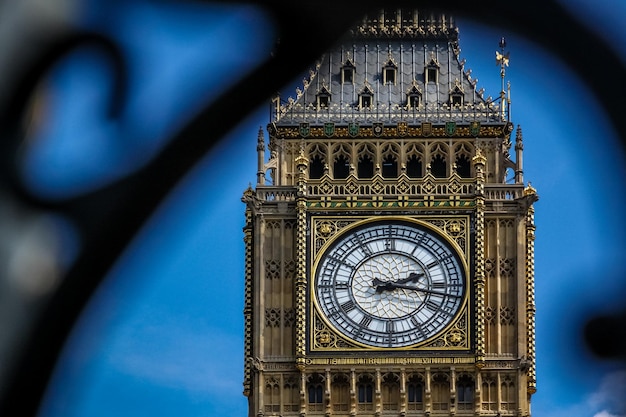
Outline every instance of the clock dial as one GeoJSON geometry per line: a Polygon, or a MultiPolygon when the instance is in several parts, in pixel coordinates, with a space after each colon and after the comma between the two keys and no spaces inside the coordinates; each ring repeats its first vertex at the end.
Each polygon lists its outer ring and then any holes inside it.
{"type": "Polygon", "coordinates": [[[391,348],[415,345],[434,337],[442,331],[453,321],[464,302],[466,286],[464,268],[458,252],[443,238],[428,228],[409,221],[377,221],[351,230],[336,238],[322,255],[315,271],[314,291],[317,304],[329,323],[347,337],[366,346],[391,348]]]}

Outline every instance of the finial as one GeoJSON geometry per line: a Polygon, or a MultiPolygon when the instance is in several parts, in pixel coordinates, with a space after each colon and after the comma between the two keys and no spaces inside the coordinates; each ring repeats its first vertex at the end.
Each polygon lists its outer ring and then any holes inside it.
{"type": "Polygon", "coordinates": [[[496,51],[496,65],[500,65],[500,72],[502,85],[500,94],[500,98],[501,114],[502,120],[508,120],[508,116],[509,104],[506,96],[505,85],[505,67],[509,66],[509,52],[505,52],[506,45],[506,41],[504,37],[502,37],[499,43],[500,51],[496,51]]]}

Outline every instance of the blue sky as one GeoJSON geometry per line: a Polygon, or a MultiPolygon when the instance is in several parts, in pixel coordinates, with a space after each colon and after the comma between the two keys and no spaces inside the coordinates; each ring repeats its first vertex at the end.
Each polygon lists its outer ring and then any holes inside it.
{"type": "MultiPolygon", "coordinates": [[[[258,128],[269,122],[267,106],[250,115],[195,167],[158,210],[115,267],[86,310],[67,345],[40,413],[42,417],[212,415],[247,415],[246,398],[241,394],[243,358],[243,216],[242,191],[256,179],[256,140],[258,128]]],[[[552,417],[625,417],[626,410],[610,400],[610,390],[626,390],[626,374],[620,364],[595,360],[582,343],[580,321],[591,313],[613,311],[622,305],[626,289],[622,259],[626,249],[623,211],[626,174],[623,152],[620,156],[616,137],[587,87],[545,50],[505,31],[486,28],[460,19],[461,54],[488,95],[497,96],[501,82],[494,58],[500,36],[506,36],[512,61],[506,76],[511,83],[513,123],[522,125],[525,148],[525,181],[531,181],[542,199],[536,204],[536,279],[538,392],[533,398],[533,415],[552,417]]],[[[252,68],[268,55],[272,44],[270,22],[247,5],[234,8],[172,7],[170,3],[133,2],[87,7],[76,19],[114,37],[132,54],[130,94],[123,118],[115,122],[100,117],[108,96],[110,74],[97,54],[87,51],[71,56],[51,74],[46,118],[25,161],[25,176],[37,193],[58,198],[87,190],[140,166],[199,108],[223,87],[223,78],[234,68],[252,68]]],[[[577,1],[573,3],[584,15],[603,20],[625,46],[626,35],[617,16],[626,16],[626,5],[612,10],[610,2],[577,1]]]]}

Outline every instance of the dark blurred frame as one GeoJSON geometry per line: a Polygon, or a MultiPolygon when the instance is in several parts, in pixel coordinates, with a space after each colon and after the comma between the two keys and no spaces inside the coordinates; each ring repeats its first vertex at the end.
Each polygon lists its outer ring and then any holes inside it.
{"type": "MultiPolygon", "coordinates": [[[[28,323],[29,335],[21,345],[9,350],[18,353],[11,359],[13,366],[5,381],[0,381],[0,416],[28,416],[36,414],[62,347],[91,295],[149,216],[179,181],[219,140],[240,123],[243,118],[263,104],[287,82],[296,78],[364,14],[375,13],[379,8],[392,6],[436,11],[444,9],[456,16],[468,18],[489,26],[505,28],[541,45],[551,51],[584,80],[597,97],[624,145],[626,141],[623,124],[624,105],[617,102],[616,91],[626,92],[624,84],[626,69],[619,57],[602,38],[575,20],[555,0],[482,0],[478,2],[434,0],[379,2],[366,0],[352,1],[340,0],[313,2],[266,0],[253,3],[265,8],[274,17],[278,35],[272,56],[251,74],[217,98],[179,132],[150,163],[136,172],[103,188],[80,196],[59,201],[48,201],[28,192],[21,182],[16,164],[18,150],[25,136],[21,123],[34,89],[53,63],[78,46],[92,45],[106,53],[116,71],[117,80],[110,113],[114,118],[124,104],[126,74],[124,58],[116,42],[101,35],[67,28],[50,32],[43,26],[37,40],[21,47],[31,50],[30,59],[21,61],[8,83],[12,88],[0,100],[0,190],[5,193],[2,198],[36,211],[59,213],[73,221],[81,234],[81,252],[55,292],[43,301],[38,314],[28,323]],[[588,65],[590,51],[599,65],[588,65]]],[[[603,325],[624,325],[624,316],[592,318],[587,332],[590,345],[597,353],[624,357],[624,341],[611,340],[611,347],[603,339],[603,325]]]]}

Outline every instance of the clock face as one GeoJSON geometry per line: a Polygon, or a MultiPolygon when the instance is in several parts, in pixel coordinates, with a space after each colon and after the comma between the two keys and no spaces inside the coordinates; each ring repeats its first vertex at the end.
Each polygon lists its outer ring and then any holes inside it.
{"type": "Polygon", "coordinates": [[[347,337],[366,346],[384,348],[405,347],[421,343],[440,333],[452,322],[464,302],[466,287],[464,268],[458,252],[444,239],[430,229],[408,221],[377,221],[351,230],[336,238],[323,254],[315,271],[314,288],[316,302],[329,323],[347,337]]]}

